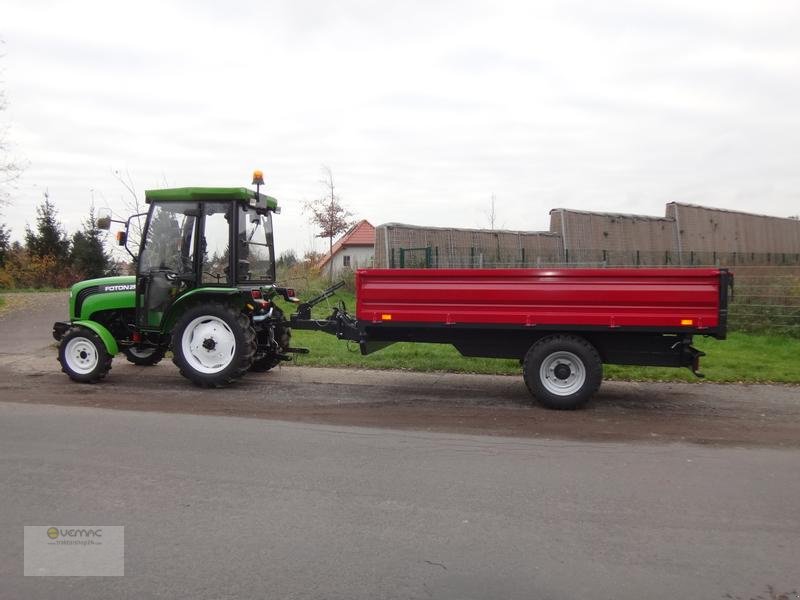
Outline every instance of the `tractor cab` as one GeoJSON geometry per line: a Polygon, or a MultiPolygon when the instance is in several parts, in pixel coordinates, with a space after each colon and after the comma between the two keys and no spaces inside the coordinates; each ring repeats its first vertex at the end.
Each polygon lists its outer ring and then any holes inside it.
{"type": "Polygon", "coordinates": [[[138,254],[136,277],[136,324],[139,329],[159,329],[169,308],[178,297],[197,288],[255,289],[275,283],[274,243],[272,229],[272,213],[278,211],[277,202],[274,198],[243,188],[178,188],[146,191],[146,198],[149,208],[138,254]]]}

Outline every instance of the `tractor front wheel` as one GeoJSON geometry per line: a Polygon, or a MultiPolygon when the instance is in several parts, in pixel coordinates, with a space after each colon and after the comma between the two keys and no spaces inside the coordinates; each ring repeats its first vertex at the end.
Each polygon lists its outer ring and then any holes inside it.
{"type": "Polygon", "coordinates": [[[186,310],[176,324],[172,337],[173,361],[179,368],[181,373],[197,385],[204,387],[222,387],[241,377],[251,367],[256,349],[255,332],[248,318],[234,307],[218,303],[196,305],[186,310]]]}
{"type": "Polygon", "coordinates": [[[74,381],[85,383],[94,383],[104,378],[111,368],[112,357],[108,353],[104,344],[98,335],[89,329],[82,327],[72,327],[60,341],[58,359],[64,372],[74,381]]]}

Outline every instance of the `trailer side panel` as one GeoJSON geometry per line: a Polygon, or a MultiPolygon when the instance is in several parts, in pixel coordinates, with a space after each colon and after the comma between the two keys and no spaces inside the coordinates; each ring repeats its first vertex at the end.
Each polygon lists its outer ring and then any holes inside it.
{"type": "Polygon", "coordinates": [[[446,270],[402,269],[365,269],[357,271],[357,318],[360,323],[391,328],[406,324],[442,326],[493,326],[552,329],[621,330],[659,331],[663,333],[701,333],[724,338],[727,301],[728,272],[720,269],[462,269],[446,270]]]}

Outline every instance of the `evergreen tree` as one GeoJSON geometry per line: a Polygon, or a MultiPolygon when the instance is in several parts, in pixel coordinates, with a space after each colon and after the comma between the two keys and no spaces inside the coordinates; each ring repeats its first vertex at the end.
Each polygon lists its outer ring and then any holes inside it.
{"type": "Polygon", "coordinates": [[[64,232],[63,227],[57,218],[57,211],[49,198],[49,194],[45,191],[43,203],[37,207],[37,224],[36,232],[27,227],[25,237],[27,250],[32,256],[41,257],[51,256],[59,263],[66,262],[69,256],[69,249],[70,243],[64,232]]]}
{"type": "Polygon", "coordinates": [[[82,230],[75,232],[72,238],[72,246],[70,256],[70,261],[73,267],[88,278],[95,278],[104,276],[109,266],[110,258],[105,251],[103,243],[104,234],[97,228],[93,204],[89,211],[88,219],[82,222],[82,230]]]}
{"type": "Polygon", "coordinates": [[[3,267],[5,264],[6,258],[10,250],[10,231],[6,228],[5,224],[0,224],[0,267],[3,267]]]}
{"type": "Polygon", "coordinates": [[[282,252],[277,261],[277,268],[290,268],[294,266],[298,263],[298,259],[294,250],[289,249],[282,252]]]}

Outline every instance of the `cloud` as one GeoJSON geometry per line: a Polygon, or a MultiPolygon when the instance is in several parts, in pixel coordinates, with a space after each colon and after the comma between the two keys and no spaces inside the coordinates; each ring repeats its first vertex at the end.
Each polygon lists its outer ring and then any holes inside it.
{"type": "Polygon", "coordinates": [[[344,202],[359,216],[376,223],[398,221],[435,225],[480,226],[491,195],[496,194],[499,219],[520,229],[546,229],[551,206],[662,214],[664,201],[677,200],[782,215],[797,213],[800,79],[799,7],[789,2],[416,2],[410,3],[244,2],[231,7],[210,3],[136,3],[120,16],[118,7],[94,1],[57,5],[22,2],[7,3],[0,36],[7,40],[4,78],[14,145],[30,162],[5,218],[19,238],[47,187],[67,226],[74,230],[87,212],[92,193],[118,208],[124,191],[112,175],[114,169],[129,170],[140,189],[168,185],[247,185],[251,168],[264,168],[269,190],[284,202],[277,238],[282,248],[307,249],[311,231],[300,209],[302,202],[320,195],[319,166],[332,166],[344,202]]]}

